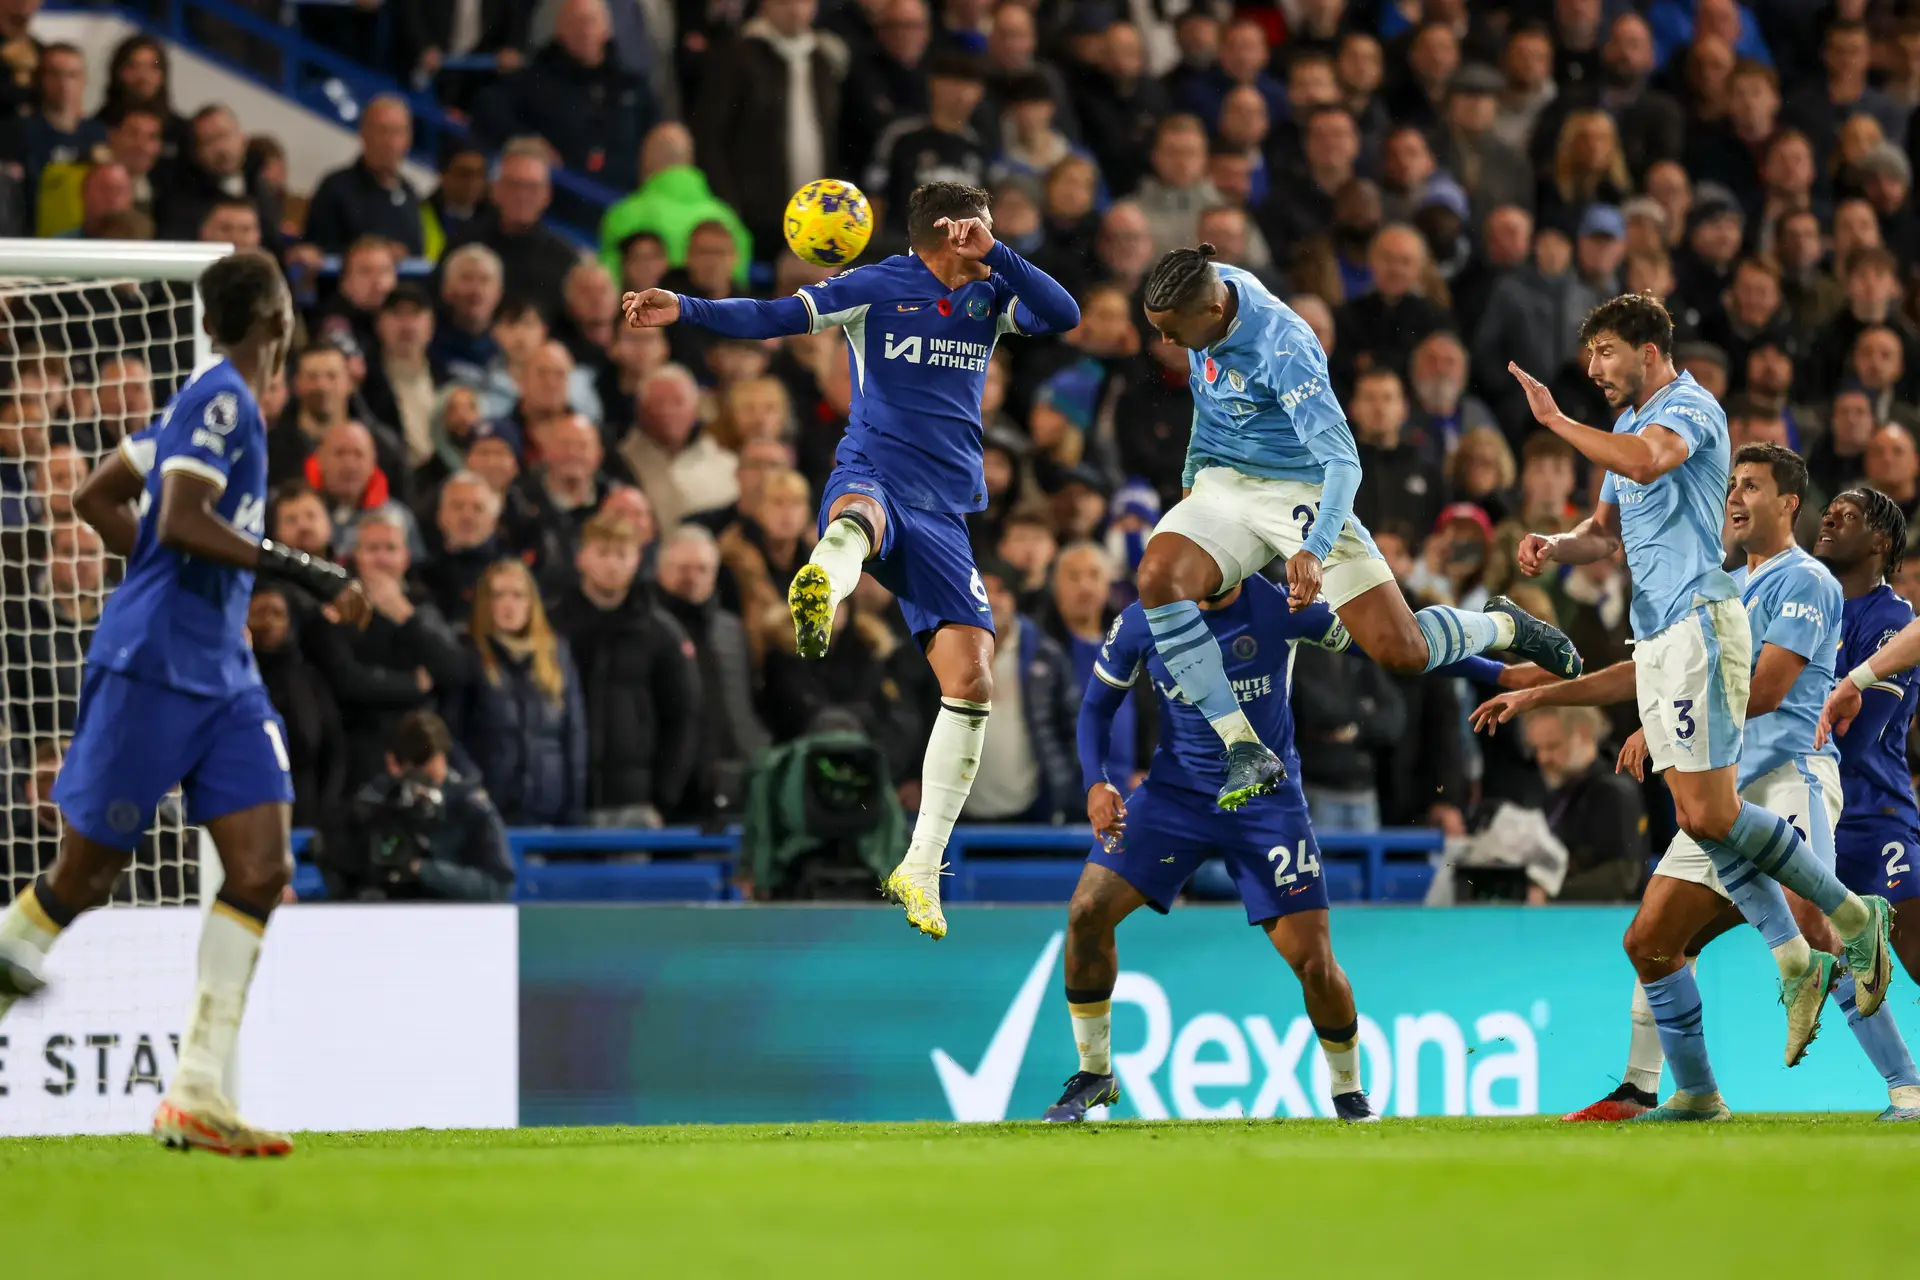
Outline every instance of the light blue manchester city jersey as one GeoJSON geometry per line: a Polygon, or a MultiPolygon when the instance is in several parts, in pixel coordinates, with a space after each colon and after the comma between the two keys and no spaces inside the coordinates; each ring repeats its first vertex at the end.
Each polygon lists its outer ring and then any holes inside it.
{"type": "Polygon", "coordinates": [[[1808,661],[1776,710],[1747,720],[1742,745],[1738,784],[1743,788],[1773,770],[1796,759],[1820,755],[1838,758],[1834,741],[1817,751],[1813,747],[1816,724],[1825,698],[1834,685],[1836,660],[1842,633],[1844,602],[1842,589],[1830,571],[1806,551],[1794,545],[1751,570],[1742,565],[1731,575],[1750,618],[1755,668],[1766,644],[1781,646],[1808,661]]]}
{"type": "Polygon", "coordinates": [[[1636,639],[1648,639],[1684,618],[1697,600],[1705,602],[1735,598],[1738,590],[1721,566],[1725,556],[1721,538],[1730,467],[1729,435],[1725,412],[1717,401],[1687,373],[1682,373],[1637,412],[1628,408],[1615,422],[1614,433],[1638,433],[1651,425],[1669,429],[1685,443],[1689,457],[1673,470],[1644,485],[1608,472],[1599,500],[1618,504],[1622,537],[1632,579],[1631,625],[1636,639]]]}

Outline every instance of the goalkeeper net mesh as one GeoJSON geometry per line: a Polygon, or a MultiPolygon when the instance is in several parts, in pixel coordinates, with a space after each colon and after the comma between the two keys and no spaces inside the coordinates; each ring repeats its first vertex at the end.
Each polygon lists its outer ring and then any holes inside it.
{"type": "MultiPolygon", "coordinates": [[[[0,272],[0,621],[0,695],[4,696],[6,850],[0,865],[0,901],[7,901],[53,863],[63,823],[50,795],[75,721],[84,661],[103,603],[121,577],[123,562],[105,552],[96,533],[74,517],[71,494],[123,435],[147,426],[193,369],[198,326],[193,282],[182,279],[23,277],[10,265],[0,272]]],[[[116,903],[154,905],[198,902],[196,831],[185,826],[178,792],[168,797],[115,892],[116,903]]]]}

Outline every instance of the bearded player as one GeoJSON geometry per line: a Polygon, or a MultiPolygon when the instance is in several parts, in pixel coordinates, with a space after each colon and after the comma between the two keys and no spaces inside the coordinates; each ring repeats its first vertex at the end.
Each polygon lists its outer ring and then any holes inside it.
{"type": "Polygon", "coordinates": [[[687,323],[732,337],[760,339],[842,328],[852,372],[853,406],[819,510],[820,539],[788,590],[799,655],[810,659],[825,655],[835,613],[865,570],[895,594],[939,681],[942,703],[925,751],[919,812],[906,858],[883,882],[883,892],[903,906],[909,923],[934,939],[946,935],[939,882],[944,852],[977,770],[992,695],[993,621],[984,584],[976,568],[964,516],[986,506],[980,407],[989,359],[1001,335],[1061,333],[1079,324],[1079,307],[1060,284],[993,237],[987,192],[954,182],[932,182],[913,191],[907,207],[911,252],[849,271],[779,300],[705,300],[657,289],[625,295],[624,312],[634,328],[687,323]]]}

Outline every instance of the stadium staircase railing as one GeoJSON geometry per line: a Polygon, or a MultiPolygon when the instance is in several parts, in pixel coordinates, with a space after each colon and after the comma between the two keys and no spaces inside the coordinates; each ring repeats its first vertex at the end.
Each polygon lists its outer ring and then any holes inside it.
{"type": "MultiPolygon", "coordinates": [[[[519,876],[515,900],[546,902],[720,902],[738,900],[732,874],[739,845],[738,827],[710,833],[691,826],[655,830],[522,828],[510,831],[510,848],[519,876]]],[[[957,826],[947,854],[952,874],[944,894],[948,902],[1013,903],[1065,902],[1071,895],[1092,835],[1086,826],[957,826]]],[[[1329,896],[1339,902],[1420,902],[1424,897],[1443,838],[1436,828],[1398,828],[1369,833],[1318,832],[1329,896]]],[[[296,831],[296,895],[307,901],[325,897],[320,874],[305,854],[309,831],[296,831]]]]}
{"type": "MultiPolygon", "coordinates": [[[[429,92],[419,90],[307,38],[295,24],[284,25],[231,0],[147,0],[125,5],[73,3],[47,5],[47,10],[115,15],[153,35],[190,49],[193,53],[348,128],[355,128],[363,104],[380,94],[397,94],[407,100],[414,114],[414,160],[436,170],[449,144],[477,141],[466,120],[442,107],[429,92]],[[236,46],[246,48],[246,57],[235,57],[236,46]]],[[[553,173],[554,201],[548,217],[553,228],[586,248],[595,245],[600,215],[626,193],[558,168],[553,173]]],[[[379,12],[380,47],[385,48],[388,17],[384,5],[379,12]]]]}

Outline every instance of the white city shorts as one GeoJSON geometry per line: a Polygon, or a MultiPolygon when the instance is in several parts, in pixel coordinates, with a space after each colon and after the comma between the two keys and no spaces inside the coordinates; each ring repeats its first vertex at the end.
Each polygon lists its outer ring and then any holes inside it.
{"type": "Polygon", "coordinates": [[[1687,615],[1658,634],[1633,644],[1638,709],[1653,768],[1658,771],[1703,772],[1738,763],[1750,687],[1753,642],[1747,612],[1739,599],[1697,603],[1687,615]]]}
{"type": "MultiPolygon", "coordinates": [[[[1169,510],[1155,528],[1155,534],[1179,533],[1209,553],[1221,570],[1224,589],[1258,573],[1276,557],[1289,557],[1301,549],[1319,513],[1322,488],[1317,484],[1249,476],[1227,467],[1211,467],[1198,471],[1189,495],[1169,510]]],[[[1323,595],[1335,609],[1373,588],[1394,579],[1363,523],[1351,516],[1323,562],[1323,595]]]]}
{"type": "MultiPolygon", "coordinates": [[[[1743,799],[1786,819],[1828,869],[1835,867],[1834,828],[1842,815],[1843,797],[1836,758],[1826,756],[1800,757],[1771,771],[1751,783],[1741,794],[1743,799]]],[[[1656,868],[1655,874],[1701,884],[1726,897],[1708,852],[1683,831],[1677,834],[1656,868]]]]}

